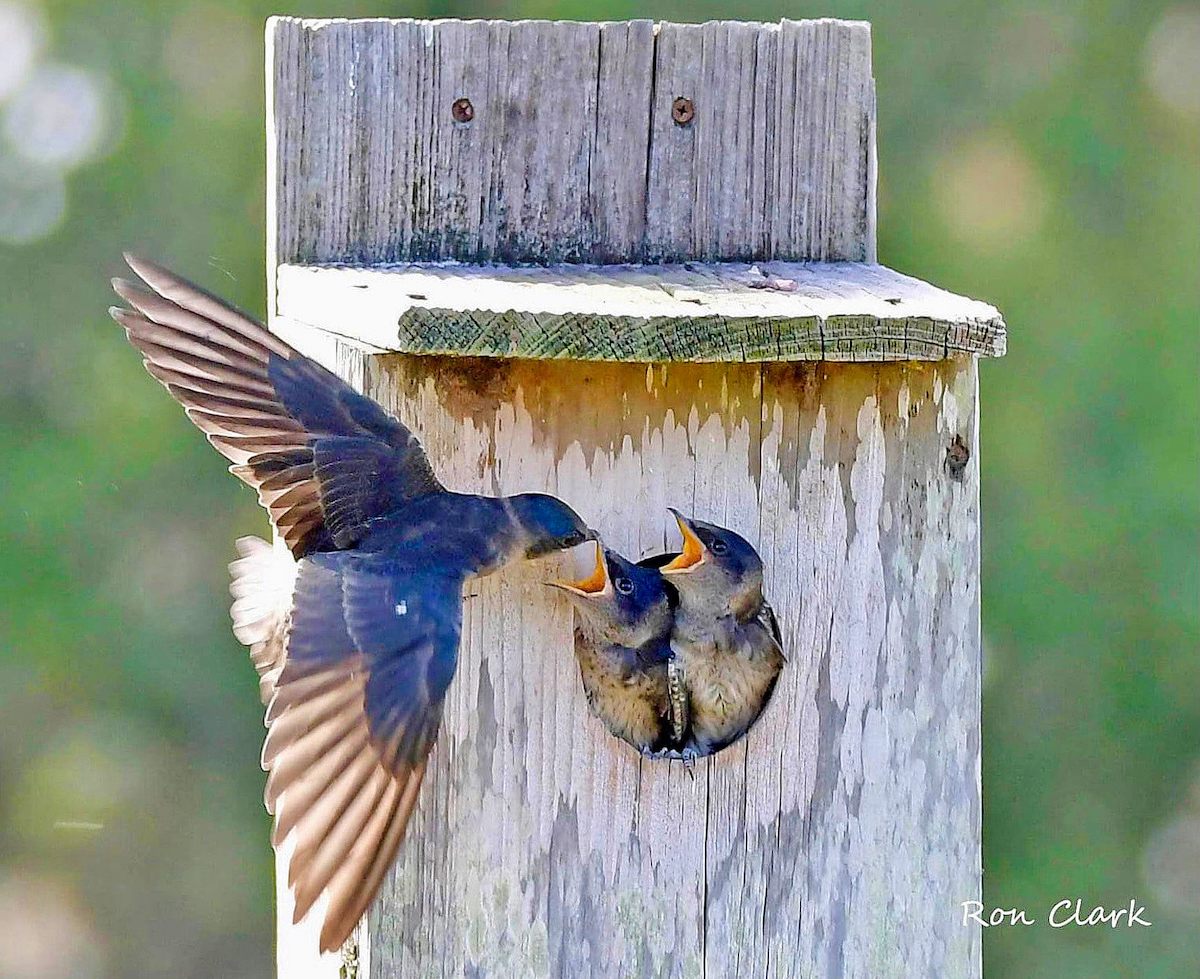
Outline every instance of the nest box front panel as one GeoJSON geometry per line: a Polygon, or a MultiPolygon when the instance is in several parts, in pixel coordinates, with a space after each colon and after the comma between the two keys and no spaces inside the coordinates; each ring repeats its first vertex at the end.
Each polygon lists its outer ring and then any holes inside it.
{"type": "MultiPolygon", "coordinates": [[[[580,692],[569,604],[544,585],[553,567],[516,567],[470,586],[459,672],[447,702],[446,721],[410,837],[373,922],[371,961],[387,975],[438,954],[450,973],[586,975],[589,963],[644,961],[650,974],[690,975],[704,955],[713,974],[765,974],[771,951],[793,948],[797,926],[806,958],[772,975],[822,973],[851,941],[884,956],[911,954],[887,937],[897,926],[934,928],[933,916],[975,895],[978,855],[978,480],[974,360],[894,365],[673,365],[595,364],[385,355],[360,357],[364,388],[417,428],[447,487],[464,492],[550,491],[568,500],[618,549],[633,557],[670,545],[668,505],[734,529],[758,547],[789,659],[768,710],[745,738],[686,774],[681,764],[642,759],[591,716],[580,692]],[[929,853],[958,855],[931,873],[929,853]]],[[[935,974],[934,963],[900,962],[906,974],[935,974]]]]}

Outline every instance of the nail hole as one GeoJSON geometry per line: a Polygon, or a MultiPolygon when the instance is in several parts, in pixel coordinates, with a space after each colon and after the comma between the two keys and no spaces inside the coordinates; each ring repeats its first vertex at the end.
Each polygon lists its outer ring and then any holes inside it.
{"type": "Polygon", "coordinates": [[[452,103],[451,111],[454,121],[460,123],[469,123],[474,117],[474,109],[470,100],[466,98],[459,98],[452,103]]]}

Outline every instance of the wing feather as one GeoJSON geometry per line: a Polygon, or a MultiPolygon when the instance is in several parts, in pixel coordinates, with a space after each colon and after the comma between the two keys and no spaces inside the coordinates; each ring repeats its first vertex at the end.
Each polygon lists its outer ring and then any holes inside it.
{"type": "Polygon", "coordinates": [[[232,473],[256,489],[277,530],[297,558],[312,551],[351,547],[362,537],[370,520],[417,496],[442,490],[416,437],[378,405],[268,331],[261,323],[154,263],[126,256],[129,265],[150,289],[122,279],[113,280],[114,291],[132,308],[113,307],[111,313],[143,356],[147,370],[183,405],[188,416],[231,464],[232,473]],[[272,492],[290,490],[285,503],[262,492],[268,480],[272,492]]]}
{"type": "Polygon", "coordinates": [[[383,557],[336,551],[300,560],[289,620],[287,652],[267,714],[268,730],[261,759],[268,772],[265,800],[274,817],[272,844],[295,843],[288,872],[298,921],[325,895],[328,899],[321,935],[321,950],[333,950],[343,942],[375,896],[403,838],[439,727],[445,693],[455,669],[460,630],[462,573],[402,567],[383,557]]]}
{"type": "Polygon", "coordinates": [[[782,634],[775,614],[772,607],[764,600],[756,616],[758,623],[767,634],[782,660],[786,662],[787,658],[783,648],[782,634]]]}
{"type": "Polygon", "coordinates": [[[260,695],[264,704],[270,703],[274,692],[274,684],[285,658],[286,632],[296,574],[296,564],[290,554],[259,538],[243,537],[236,542],[238,558],[230,564],[233,630],[238,640],[249,647],[251,659],[260,677],[260,695]]]}
{"type": "Polygon", "coordinates": [[[320,939],[322,949],[329,950],[340,947],[370,905],[394,859],[417,799],[425,768],[423,761],[409,777],[390,810],[386,821],[378,824],[382,830],[376,839],[373,832],[370,845],[355,847],[328,888],[331,897],[329,910],[322,928],[320,939]]]}

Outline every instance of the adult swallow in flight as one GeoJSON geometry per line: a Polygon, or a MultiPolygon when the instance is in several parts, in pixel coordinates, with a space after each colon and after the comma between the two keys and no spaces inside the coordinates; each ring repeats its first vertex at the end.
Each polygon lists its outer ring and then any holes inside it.
{"type": "Polygon", "coordinates": [[[463,582],[511,562],[569,548],[595,536],[565,502],[539,493],[500,498],[451,493],[438,482],[416,437],[378,405],[229,305],[150,262],[125,256],[131,268],[150,288],[114,279],[114,289],[133,309],[113,307],[111,313],[143,356],[147,370],[162,383],[228,461],[232,472],[255,489],[288,553],[276,556],[265,543],[242,543],[235,567],[235,632],[250,647],[261,678],[268,730],[261,757],[267,776],[265,802],[274,816],[273,844],[296,840],[289,873],[299,921],[323,893],[330,898],[319,941],[323,952],[339,947],[372,901],[402,839],[439,727],[445,693],[455,672],[460,636],[463,582]]]}
{"type": "Polygon", "coordinates": [[[670,643],[676,593],[655,569],[638,566],[597,543],[594,569],[588,577],[574,581],[550,582],[568,595],[578,613],[575,644],[576,657],[589,706],[611,732],[648,756],[681,749],[687,730],[687,699],[674,666],[670,643]]]}
{"type": "Polygon", "coordinates": [[[663,577],[675,587],[679,598],[670,641],[688,693],[691,746],[698,755],[712,754],[741,737],[758,718],[769,701],[785,659],[777,620],[763,594],[763,564],[756,550],[743,538],[732,531],[686,517],[672,509],[684,539],[681,552],[669,558],[649,559],[647,563],[658,564],[663,577]]]}

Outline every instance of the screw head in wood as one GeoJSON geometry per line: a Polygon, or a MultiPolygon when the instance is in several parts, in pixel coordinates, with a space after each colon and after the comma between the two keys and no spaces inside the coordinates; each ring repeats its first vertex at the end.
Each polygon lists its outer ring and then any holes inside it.
{"type": "Polygon", "coordinates": [[[683,126],[689,124],[692,120],[694,116],[694,105],[691,99],[682,96],[676,98],[672,104],[672,118],[677,125],[683,126]]]}
{"type": "Polygon", "coordinates": [[[466,98],[459,98],[452,103],[451,112],[454,122],[465,123],[472,121],[474,114],[474,109],[470,100],[466,98]]]}

